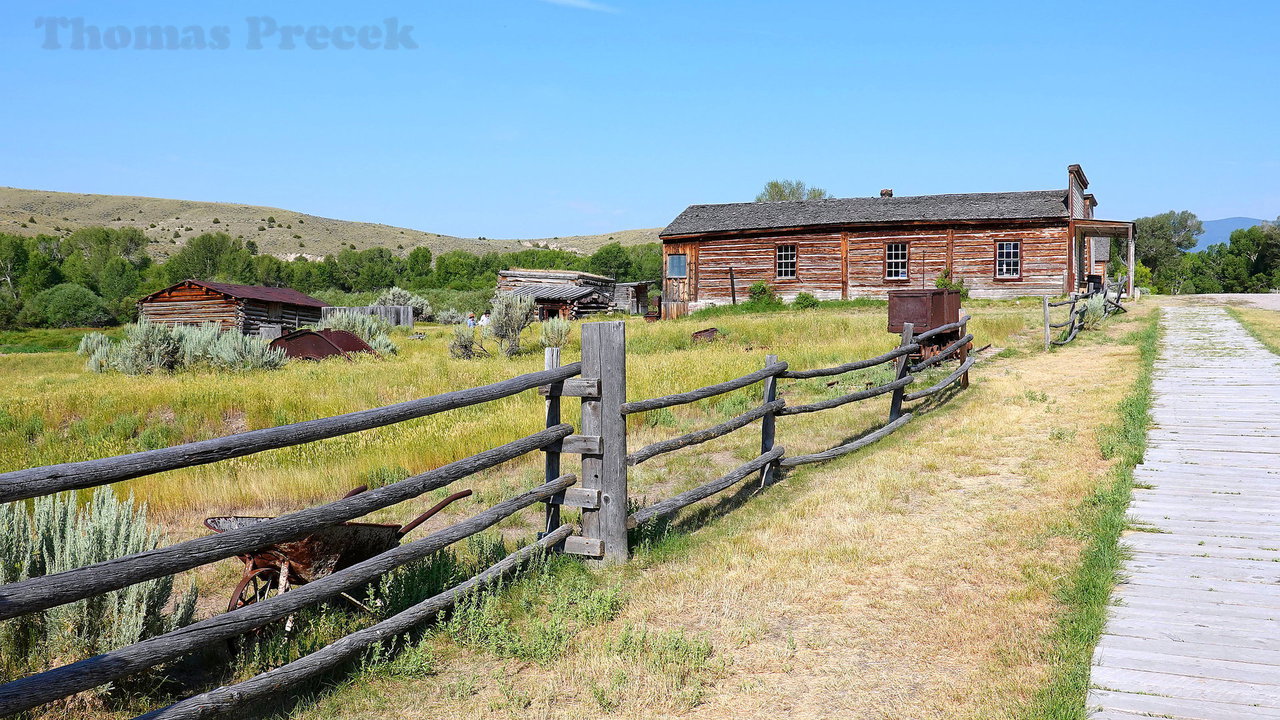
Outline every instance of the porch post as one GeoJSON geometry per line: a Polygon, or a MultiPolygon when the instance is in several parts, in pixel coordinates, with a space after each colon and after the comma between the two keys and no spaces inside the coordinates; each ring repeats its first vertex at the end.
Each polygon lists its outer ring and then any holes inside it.
{"type": "Polygon", "coordinates": [[[1135,262],[1135,249],[1134,226],[1130,224],[1127,231],[1127,241],[1128,245],[1127,249],[1128,259],[1128,298],[1133,299],[1135,295],[1135,275],[1136,271],[1135,262]]]}

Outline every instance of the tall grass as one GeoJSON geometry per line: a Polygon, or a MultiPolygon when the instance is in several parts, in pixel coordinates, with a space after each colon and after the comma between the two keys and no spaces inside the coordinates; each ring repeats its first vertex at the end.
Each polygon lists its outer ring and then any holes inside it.
{"type": "Polygon", "coordinates": [[[1105,425],[1097,434],[1103,456],[1117,460],[1106,483],[1095,491],[1080,507],[1081,533],[1087,541],[1079,565],[1058,596],[1064,611],[1050,639],[1048,652],[1052,667],[1051,681],[1035,698],[1023,716],[1029,720],[1085,720],[1092,653],[1105,626],[1110,595],[1119,580],[1124,554],[1118,540],[1126,525],[1126,515],[1133,486],[1133,469],[1143,459],[1150,416],[1153,365],[1156,357],[1159,334],[1158,318],[1155,314],[1144,329],[1133,333],[1124,340],[1138,347],[1141,360],[1141,371],[1132,389],[1119,406],[1115,422],[1105,425]]]}

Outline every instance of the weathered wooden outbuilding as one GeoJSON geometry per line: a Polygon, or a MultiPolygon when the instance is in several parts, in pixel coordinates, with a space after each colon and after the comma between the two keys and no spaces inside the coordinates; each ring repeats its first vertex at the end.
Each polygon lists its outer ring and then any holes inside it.
{"type": "Polygon", "coordinates": [[[236,329],[245,334],[274,338],[304,325],[318,323],[325,303],[293,289],[242,285],[198,280],[186,280],[140,299],[138,303],[139,318],[156,323],[198,326],[211,323],[219,324],[223,330],[236,329]]]}
{"type": "Polygon", "coordinates": [[[613,279],[605,276],[580,271],[525,269],[515,268],[499,272],[497,291],[533,298],[540,320],[556,317],[574,319],[593,314],[609,312],[613,308],[615,283],[613,279]]]}
{"type": "Polygon", "coordinates": [[[947,270],[977,298],[1059,294],[1087,286],[1090,276],[1104,276],[1113,237],[1127,242],[1130,294],[1133,282],[1133,222],[1094,219],[1095,200],[1080,165],[1070,165],[1067,189],[1021,192],[960,194],[894,197],[890,189],[875,197],[785,202],[691,205],[661,233],[664,257],[663,317],[678,317],[698,308],[746,300],[750,285],[763,280],[786,299],[805,291],[821,299],[845,299],[858,296],[885,297],[891,289],[929,287],[947,270]]]}

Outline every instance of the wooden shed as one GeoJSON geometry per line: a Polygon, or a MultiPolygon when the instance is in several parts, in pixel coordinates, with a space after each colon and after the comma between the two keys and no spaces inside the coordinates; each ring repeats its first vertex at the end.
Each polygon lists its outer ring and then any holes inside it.
{"type": "Polygon", "coordinates": [[[1104,275],[1113,237],[1127,243],[1129,293],[1133,283],[1133,222],[1095,219],[1096,201],[1079,164],[1067,168],[1067,188],[1052,190],[894,197],[892,190],[883,190],[879,197],[690,206],[661,233],[664,257],[663,317],[677,317],[700,308],[745,299],[752,284],[762,280],[788,300],[805,291],[823,300],[864,296],[885,298],[891,289],[931,287],[944,272],[963,282],[974,298],[1056,295],[1085,287],[1090,275],[1104,275]]]}
{"type": "Polygon", "coordinates": [[[610,312],[614,304],[615,281],[611,278],[587,272],[560,270],[510,269],[499,272],[497,290],[519,296],[532,298],[535,302],[539,319],[544,320],[553,317],[574,319],[593,314],[610,312]]]}
{"type": "Polygon", "coordinates": [[[138,305],[140,318],[155,323],[198,326],[216,322],[224,330],[236,329],[245,334],[274,338],[302,326],[319,322],[325,303],[293,289],[242,285],[198,280],[186,280],[140,299],[138,305]]]}

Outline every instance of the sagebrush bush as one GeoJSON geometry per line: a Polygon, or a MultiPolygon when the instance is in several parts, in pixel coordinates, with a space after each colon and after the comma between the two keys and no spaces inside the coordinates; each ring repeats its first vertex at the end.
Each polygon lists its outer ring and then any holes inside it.
{"type": "Polygon", "coordinates": [[[416,294],[396,286],[394,286],[383,291],[378,297],[373,304],[380,306],[407,306],[412,307],[415,319],[428,320],[432,314],[432,309],[428,300],[416,294]]]}
{"type": "Polygon", "coordinates": [[[334,329],[352,332],[369,344],[372,349],[380,354],[393,355],[398,353],[398,348],[389,337],[390,325],[379,317],[348,312],[337,312],[326,317],[313,327],[321,329],[334,329]]]}
{"type": "Polygon", "coordinates": [[[434,320],[439,323],[449,325],[457,325],[464,324],[466,320],[466,313],[450,308],[441,311],[435,314],[434,320]]]}
{"type": "Polygon", "coordinates": [[[80,347],[81,354],[87,354],[86,370],[99,373],[113,371],[134,375],[170,372],[201,367],[222,370],[277,369],[288,360],[283,350],[270,347],[269,342],[261,338],[247,336],[235,330],[223,331],[216,323],[197,327],[175,327],[142,321],[126,326],[124,338],[117,344],[98,333],[98,338],[84,337],[80,347]]]}
{"type": "Polygon", "coordinates": [[[504,354],[510,358],[520,352],[520,334],[534,322],[535,301],[530,297],[523,297],[508,293],[499,292],[493,296],[491,319],[488,330],[497,341],[504,354]]]}
{"type": "Polygon", "coordinates": [[[448,349],[450,356],[456,359],[473,359],[477,357],[489,357],[490,353],[483,345],[482,341],[479,337],[475,328],[460,325],[455,327],[453,336],[448,345],[448,349]]]}
{"type": "MultiPolygon", "coordinates": [[[[6,680],[118,648],[176,629],[192,622],[197,598],[194,585],[175,598],[173,576],[138,583],[94,597],[0,623],[0,667],[6,680]]],[[[25,503],[0,504],[0,582],[7,583],[51,574],[157,548],[161,545],[160,531],[148,524],[146,504],[136,505],[132,496],[122,502],[109,488],[98,488],[88,503],[77,509],[76,493],[71,492],[38,498],[29,514],[25,503]]],[[[96,689],[99,694],[109,692],[111,685],[96,689]]],[[[146,682],[144,677],[130,683],[146,682]]]]}
{"type": "Polygon", "coordinates": [[[83,336],[76,351],[78,355],[86,357],[91,357],[101,348],[110,346],[112,341],[109,337],[100,332],[92,332],[83,336]]]}
{"type": "Polygon", "coordinates": [[[548,319],[542,323],[540,330],[540,342],[544,348],[561,348],[567,342],[571,329],[571,324],[566,320],[558,317],[548,319]]]}
{"type": "Polygon", "coordinates": [[[1105,318],[1105,309],[1106,311],[1105,299],[1100,295],[1096,295],[1089,298],[1085,301],[1081,322],[1084,329],[1092,330],[1097,328],[1105,318]]]}

